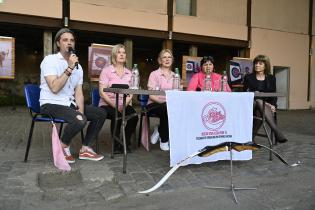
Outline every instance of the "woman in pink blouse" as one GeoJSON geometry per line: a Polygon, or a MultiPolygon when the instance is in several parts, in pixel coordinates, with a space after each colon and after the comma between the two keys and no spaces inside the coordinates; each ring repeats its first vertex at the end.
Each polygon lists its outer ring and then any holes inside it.
{"type": "MultiPolygon", "coordinates": [[[[160,123],[157,130],[155,130],[151,137],[151,143],[154,144],[160,141],[160,146],[161,150],[165,151],[169,151],[169,139],[168,120],[166,102],[166,96],[150,95],[147,107],[150,113],[157,115],[160,119],[160,123]]],[[[172,52],[168,49],[164,49],[159,53],[158,62],[160,66],[157,70],[151,72],[149,77],[148,86],[148,90],[165,90],[172,89],[173,78],[175,74],[173,73],[171,68],[173,63],[173,56],[172,52]]]]}
{"type": "MultiPolygon", "coordinates": [[[[193,75],[191,79],[187,88],[188,91],[199,91],[204,90],[204,83],[206,76],[206,72],[208,72],[210,73],[211,83],[211,87],[213,91],[219,91],[221,88],[221,77],[223,77],[219,74],[214,72],[214,60],[212,56],[205,56],[201,61],[201,63],[202,71],[193,75]]],[[[226,91],[230,92],[231,90],[227,83],[226,91]]]]}
{"type": "MultiPolygon", "coordinates": [[[[110,87],[114,84],[125,84],[130,85],[131,77],[131,71],[126,68],[126,54],[125,45],[119,44],[114,46],[112,50],[111,57],[111,64],[103,69],[100,75],[99,82],[99,91],[101,99],[100,98],[99,106],[107,111],[108,116],[111,120],[111,133],[113,134],[114,127],[115,123],[115,107],[116,105],[115,94],[102,91],[105,88],[110,87]]],[[[135,131],[139,117],[135,116],[130,119],[127,122],[125,129],[127,148],[129,150],[131,134],[135,131]]],[[[132,95],[128,95],[126,99],[126,115],[132,114],[136,112],[133,107],[129,105],[132,100],[132,95]]],[[[122,147],[119,143],[115,142],[115,153],[122,153],[122,147]]],[[[119,99],[119,110],[118,117],[121,117],[122,106],[122,95],[119,99]]],[[[119,137],[121,122],[122,120],[118,121],[116,136],[119,137]]]]}

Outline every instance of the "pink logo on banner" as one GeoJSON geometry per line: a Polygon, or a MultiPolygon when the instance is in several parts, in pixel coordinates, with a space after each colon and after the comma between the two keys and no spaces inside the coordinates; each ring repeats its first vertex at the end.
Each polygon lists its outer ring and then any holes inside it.
{"type": "Polygon", "coordinates": [[[209,103],[205,105],[202,111],[201,117],[203,125],[209,130],[211,131],[215,131],[219,129],[224,125],[226,118],[226,113],[225,109],[222,104],[221,104],[217,102],[209,102],[209,103]]]}

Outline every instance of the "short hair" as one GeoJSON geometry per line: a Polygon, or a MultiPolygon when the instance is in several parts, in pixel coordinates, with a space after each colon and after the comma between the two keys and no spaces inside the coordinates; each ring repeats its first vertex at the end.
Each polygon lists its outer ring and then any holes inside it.
{"type": "Polygon", "coordinates": [[[62,34],[67,33],[73,34],[72,35],[74,38],[75,41],[76,39],[74,32],[68,28],[61,28],[56,34],[54,40],[54,52],[56,53],[60,51],[60,47],[58,47],[57,42],[61,40],[60,39],[62,35],[62,34]]]}
{"type": "Polygon", "coordinates": [[[214,64],[214,58],[211,56],[204,56],[201,61],[200,64],[202,68],[203,64],[204,64],[209,61],[213,64],[214,64]]]}
{"type": "Polygon", "coordinates": [[[269,57],[268,57],[265,55],[258,55],[254,58],[253,63],[254,68],[256,66],[254,65],[258,62],[263,62],[265,65],[264,74],[270,74],[271,72],[271,66],[269,57]]]}
{"type": "Polygon", "coordinates": [[[162,59],[162,58],[165,53],[169,53],[171,55],[172,59],[172,65],[173,63],[174,57],[172,51],[169,49],[165,49],[161,50],[158,56],[158,62],[161,67],[162,59]]]}
{"type": "MultiPolygon", "coordinates": [[[[122,44],[118,44],[114,46],[111,53],[111,57],[110,60],[112,65],[116,65],[117,63],[116,58],[117,60],[117,56],[119,49],[123,48],[126,52],[126,47],[122,44]]],[[[125,60],[124,66],[126,66],[126,62],[125,60]]]]}

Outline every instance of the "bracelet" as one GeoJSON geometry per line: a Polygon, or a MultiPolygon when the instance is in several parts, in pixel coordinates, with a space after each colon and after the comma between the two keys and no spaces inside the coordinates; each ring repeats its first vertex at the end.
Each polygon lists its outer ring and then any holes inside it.
{"type": "Polygon", "coordinates": [[[72,73],[70,72],[66,69],[64,72],[68,77],[70,77],[72,73]]]}
{"type": "Polygon", "coordinates": [[[72,69],[70,66],[67,67],[72,70],[74,69],[74,66],[72,69]]]}

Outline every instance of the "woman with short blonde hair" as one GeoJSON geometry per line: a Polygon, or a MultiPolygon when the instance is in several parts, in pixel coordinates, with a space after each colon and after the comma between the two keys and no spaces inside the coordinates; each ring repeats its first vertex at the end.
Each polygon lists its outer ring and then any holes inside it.
{"type": "MultiPolygon", "coordinates": [[[[111,120],[111,133],[113,134],[115,123],[115,118],[116,98],[115,94],[102,91],[105,88],[110,87],[114,84],[125,84],[130,86],[131,80],[131,71],[126,68],[126,51],[125,46],[121,44],[118,44],[113,47],[111,54],[111,65],[105,67],[102,71],[100,75],[99,82],[99,91],[101,99],[100,98],[99,106],[107,111],[108,116],[111,120]]],[[[131,136],[134,132],[136,128],[138,120],[138,116],[136,115],[128,119],[125,129],[127,148],[129,150],[131,136]]],[[[130,104],[132,100],[132,95],[128,95],[126,99],[126,106],[125,110],[127,115],[134,115],[136,112],[130,104]]],[[[118,101],[118,111],[119,109],[118,117],[121,117],[121,114],[123,106],[123,100],[121,96],[118,101]]],[[[123,153],[123,148],[119,143],[115,142],[114,148],[116,153],[123,153]]],[[[118,137],[120,136],[120,132],[121,120],[117,121],[117,131],[115,135],[118,137]]]]}
{"type": "MultiPolygon", "coordinates": [[[[154,132],[151,137],[151,143],[154,144],[160,141],[160,146],[161,150],[165,151],[169,151],[169,142],[168,121],[168,117],[167,113],[166,100],[165,96],[149,95],[148,107],[149,113],[154,114],[160,118],[160,123],[158,127],[156,127],[154,132]]],[[[147,85],[149,90],[165,90],[172,89],[173,79],[175,74],[172,70],[172,65],[174,61],[172,51],[168,49],[163,49],[159,54],[158,59],[157,59],[160,66],[157,70],[153,71],[149,76],[148,85],[147,85]]]]}
{"type": "MultiPolygon", "coordinates": [[[[111,53],[111,64],[115,66],[117,63],[117,55],[120,49],[124,49],[126,53],[126,49],[124,45],[122,44],[118,44],[114,46],[111,53]]],[[[125,60],[123,65],[126,66],[127,62],[126,60],[125,60]]]]}

